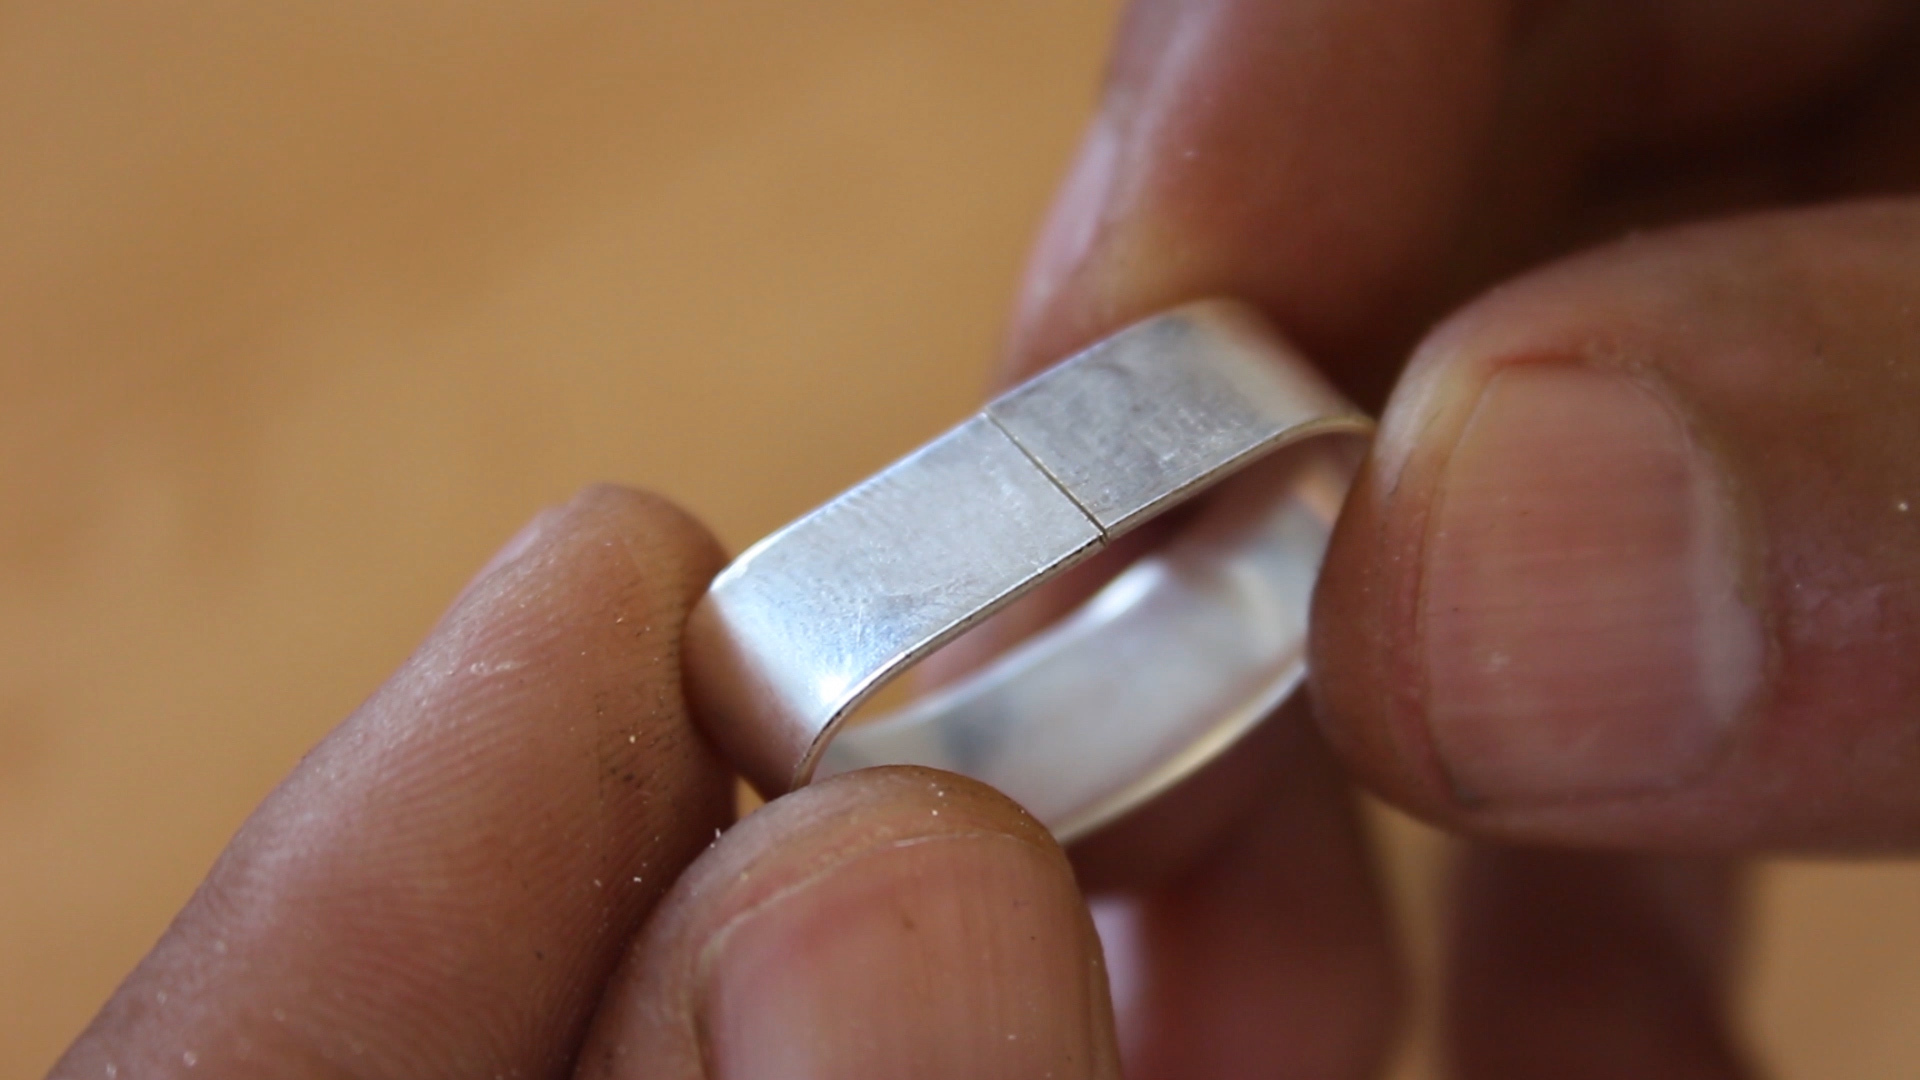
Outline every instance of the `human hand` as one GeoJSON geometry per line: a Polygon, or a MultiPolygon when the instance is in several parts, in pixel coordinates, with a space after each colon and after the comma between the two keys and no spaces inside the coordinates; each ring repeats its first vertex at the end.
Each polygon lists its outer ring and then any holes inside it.
{"type": "MultiPolygon", "coordinates": [[[[261,807],[184,914],[53,1075],[717,1075],[1112,1076],[1122,1055],[1132,1076],[1369,1076],[1392,1041],[1399,990],[1391,940],[1340,767],[1305,724],[1272,723],[1176,797],[1074,853],[1117,963],[1119,1042],[1081,895],[1057,850],[1004,801],[960,780],[897,769],[856,775],[778,801],[701,853],[730,816],[729,784],[680,711],[673,632],[718,557],[698,529],[658,503],[603,490],[547,517],[528,546],[478,581],[413,660],[261,807]]],[[[1893,201],[1645,237],[1520,280],[1457,316],[1419,348],[1332,552],[1317,614],[1316,681],[1329,742],[1375,788],[1438,822],[1494,840],[1669,854],[1567,854],[1486,844],[1465,861],[1450,982],[1452,1045],[1467,1076],[1740,1075],[1722,1015],[1734,898],[1727,856],[1774,849],[1911,849],[1920,830],[1913,665],[1919,548],[1901,504],[1916,480],[1915,364],[1905,362],[1913,208],[1893,201]]],[[[1529,4],[1246,0],[1140,6],[1124,38],[1112,95],[1037,256],[1012,355],[1019,372],[1173,300],[1221,292],[1255,299],[1362,399],[1379,400],[1419,327],[1466,295],[1617,228],[1748,204],[1903,185],[1900,72],[1861,85],[1841,124],[1806,133],[1788,121],[1869,64],[1863,45],[1895,5],[1529,4]]]]}
{"type": "MultiPolygon", "coordinates": [[[[1138,316],[1198,295],[1252,298],[1363,403],[1389,399],[1374,454],[1343,515],[1316,598],[1313,687],[1327,743],[1375,791],[1431,821],[1482,840],[1462,858],[1451,903],[1445,1037],[1457,1073],[1470,1077],[1746,1075],[1725,1011],[1737,937],[1737,858],[1777,851],[1914,851],[1920,840],[1920,544],[1920,203],[1902,197],[1918,180],[1914,5],[1857,0],[1838,4],[1445,0],[1142,0],[1129,10],[1103,104],[1034,258],[1014,337],[1010,378],[1138,316]],[[1734,211],[1826,202],[1682,228],[1667,225],[1734,211]]],[[[1335,907],[1343,885],[1311,879],[1299,853],[1348,843],[1347,827],[1271,856],[1269,894],[1202,921],[1167,896],[1188,870],[1122,901],[1144,916],[1108,923],[1129,1076],[1368,1075],[1390,1022],[1380,949],[1349,949],[1345,981],[1310,967],[1322,928],[1291,905],[1302,890],[1335,907]]],[[[1324,783],[1313,755],[1279,756],[1220,820],[1265,812],[1273,793],[1324,783]]],[[[1182,811],[1156,808],[1123,838],[1137,850],[1182,811]]]]}
{"type": "Polygon", "coordinates": [[[1065,858],[1041,828],[1003,797],[965,779],[913,769],[875,770],[820,784],[777,802],[733,830],[733,779],[694,732],[680,701],[678,640],[683,617],[722,558],[704,530],[663,501],[604,487],[541,515],[476,578],[411,659],[297,768],[244,825],[181,915],[52,1072],[53,1077],[734,1077],[956,1075],[1113,1075],[1110,1015],[1095,935],[1065,858]]]}

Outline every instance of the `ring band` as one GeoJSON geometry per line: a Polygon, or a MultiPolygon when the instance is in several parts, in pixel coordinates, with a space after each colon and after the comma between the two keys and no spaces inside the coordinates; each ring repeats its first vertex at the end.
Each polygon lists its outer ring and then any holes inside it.
{"type": "Polygon", "coordinates": [[[1286,698],[1304,677],[1307,606],[1328,537],[1373,425],[1247,306],[1213,299],[1179,307],[1128,328],[1013,389],[943,436],[751,547],[717,577],[688,620],[684,660],[688,696],[705,731],[763,796],[776,797],[821,776],[877,764],[912,763],[955,771],[991,784],[1021,803],[1065,842],[1111,821],[1211,760],[1286,698]],[[987,616],[1153,517],[1262,458],[1229,496],[1211,500],[1166,543],[1125,569],[1083,606],[970,675],[873,722],[838,732],[849,714],[888,681],[987,616]]]}

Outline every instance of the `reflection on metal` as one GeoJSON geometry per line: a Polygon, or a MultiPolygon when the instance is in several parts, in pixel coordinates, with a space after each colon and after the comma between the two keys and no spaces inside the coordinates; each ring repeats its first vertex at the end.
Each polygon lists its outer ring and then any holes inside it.
{"type": "Polygon", "coordinates": [[[761,792],[773,797],[823,775],[886,762],[923,764],[975,776],[1017,799],[1066,841],[1113,819],[1212,759],[1293,691],[1304,675],[1305,622],[1314,577],[1371,424],[1244,306],[1210,300],[1173,310],[1125,330],[1002,396],[975,417],[748,550],[716,579],[689,621],[685,660],[689,691],[706,730],[761,792]],[[1239,472],[1170,542],[1127,569],[1078,611],[954,685],[834,739],[843,720],[878,687],[992,613],[1148,519],[1239,472]]]}

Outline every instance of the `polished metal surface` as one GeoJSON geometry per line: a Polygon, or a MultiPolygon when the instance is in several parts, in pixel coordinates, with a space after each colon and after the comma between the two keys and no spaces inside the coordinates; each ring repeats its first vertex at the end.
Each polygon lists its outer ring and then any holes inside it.
{"type": "Polygon", "coordinates": [[[1004,395],[974,418],[746,551],[716,579],[689,619],[685,659],[688,690],[704,727],[760,792],[774,797],[822,775],[880,763],[918,763],[965,773],[1006,791],[1067,840],[1112,819],[1211,759],[1289,694],[1304,675],[1305,618],[1315,573],[1370,425],[1248,309],[1229,301],[1208,301],[1175,309],[1119,333],[1004,395]],[[1082,608],[973,675],[890,716],[838,733],[846,717],[878,687],[969,627],[1135,526],[1237,472],[1241,473],[1166,545],[1127,569],[1082,608]]]}

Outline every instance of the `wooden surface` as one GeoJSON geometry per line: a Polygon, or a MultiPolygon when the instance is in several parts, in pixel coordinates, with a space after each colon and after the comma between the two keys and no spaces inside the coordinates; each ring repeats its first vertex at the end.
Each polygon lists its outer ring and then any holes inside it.
{"type": "MultiPolygon", "coordinates": [[[[37,1076],[155,937],[254,802],[402,658],[459,585],[522,520],[585,482],[605,477],[661,489],[691,506],[737,547],[966,413],[984,380],[1026,240],[1091,102],[1111,5],[1035,0],[929,5],[877,2],[569,4],[435,0],[285,4],[214,0],[193,5],[20,0],[0,6],[0,841],[0,1076],[37,1076]]],[[[1791,1078],[1920,1075],[1920,874],[1886,867],[1772,870],[1762,901],[1753,1012],[1755,1034],[1791,1078]]],[[[1394,843],[1396,877],[1411,898],[1432,855],[1421,840],[1394,843]]]]}

